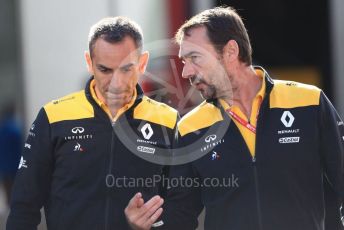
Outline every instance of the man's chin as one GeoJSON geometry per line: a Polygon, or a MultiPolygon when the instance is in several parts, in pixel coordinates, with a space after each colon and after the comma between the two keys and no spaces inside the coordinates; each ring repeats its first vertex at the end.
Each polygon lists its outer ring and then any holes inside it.
{"type": "Polygon", "coordinates": [[[215,99],[216,99],[216,96],[214,95],[210,95],[208,94],[203,91],[200,92],[202,98],[206,100],[215,99]]]}
{"type": "Polygon", "coordinates": [[[107,105],[110,107],[122,107],[126,104],[130,102],[129,101],[128,97],[110,97],[112,98],[107,98],[107,105]]]}

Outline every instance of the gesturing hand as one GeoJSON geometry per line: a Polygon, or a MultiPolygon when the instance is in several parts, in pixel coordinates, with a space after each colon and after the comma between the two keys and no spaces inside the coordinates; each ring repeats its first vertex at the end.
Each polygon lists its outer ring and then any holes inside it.
{"type": "Polygon", "coordinates": [[[155,223],[162,213],[163,209],[161,207],[165,201],[159,196],[155,196],[145,203],[142,197],[142,193],[137,193],[129,202],[124,212],[131,228],[134,230],[149,230],[154,222],[155,223]]]}

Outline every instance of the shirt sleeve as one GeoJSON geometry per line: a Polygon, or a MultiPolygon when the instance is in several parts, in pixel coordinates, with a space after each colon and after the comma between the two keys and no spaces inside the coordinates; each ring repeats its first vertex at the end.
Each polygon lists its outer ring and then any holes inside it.
{"type": "Polygon", "coordinates": [[[7,222],[6,230],[11,230],[32,230],[36,229],[41,220],[40,209],[46,204],[50,190],[51,178],[53,167],[53,150],[50,135],[50,125],[45,110],[42,108],[30,129],[19,164],[14,185],[13,187],[10,208],[10,213],[7,222]]]}

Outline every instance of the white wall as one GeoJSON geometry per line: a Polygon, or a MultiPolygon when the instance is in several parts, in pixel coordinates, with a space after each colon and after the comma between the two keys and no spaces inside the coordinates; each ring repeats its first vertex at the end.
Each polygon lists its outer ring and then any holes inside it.
{"type": "Polygon", "coordinates": [[[192,15],[198,14],[199,13],[207,9],[209,9],[215,7],[215,0],[192,0],[192,15]]]}
{"type": "Polygon", "coordinates": [[[46,103],[65,94],[81,89],[83,80],[88,77],[83,56],[84,52],[87,48],[87,38],[89,27],[102,17],[109,14],[106,6],[107,0],[101,0],[96,1],[75,0],[71,1],[65,0],[54,1],[36,0],[22,0],[20,3],[21,21],[22,53],[23,73],[25,93],[25,101],[27,120],[30,124],[33,121],[40,107],[46,103]]]}
{"type": "Polygon", "coordinates": [[[126,16],[132,19],[138,23],[142,28],[144,36],[145,43],[153,42],[157,40],[166,38],[167,34],[167,17],[165,4],[167,3],[167,0],[127,0],[123,1],[113,1],[112,6],[112,14],[126,16]]]}

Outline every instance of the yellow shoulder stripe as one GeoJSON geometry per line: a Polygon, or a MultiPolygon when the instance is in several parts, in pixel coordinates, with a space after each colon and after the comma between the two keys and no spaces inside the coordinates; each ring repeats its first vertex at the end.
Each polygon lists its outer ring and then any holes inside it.
{"type": "Polygon", "coordinates": [[[291,108],[308,106],[315,105],[319,105],[319,101],[320,95],[321,90],[315,86],[289,81],[274,80],[274,86],[271,92],[270,97],[270,108],[291,108]]]}
{"type": "Polygon", "coordinates": [[[94,110],[92,106],[88,101],[85,94],[84,90],[78,92],[70,94],[57,100],[55,100],[45,105],[44,108],[47,114],[48,118],[50,124],[61,121],[68,120],[74,120],[94,117],[94,110]]]}
{"type": "Polygon", "coordinates": [[[134,110],[134,117],[135,119],[139,119],[147,121],[167,127],[171,129],[175,127],[177,119],[177,117],[178,111],[173,108],[163,103],[158,102],[149,98],[145,96],[143,96],[142,102],[139,103],[134,110]]]}
{"type": "Polygon", "coordinates": [[[209,127],[215,123],[219,121],[223,120],[223,118],[220,109],[213,105],[205,101],[185,115],[183,117],[178,123],[178,129],[181,136],[183,136],[187,134],[198,130],[204,128],[209,127]]]}

